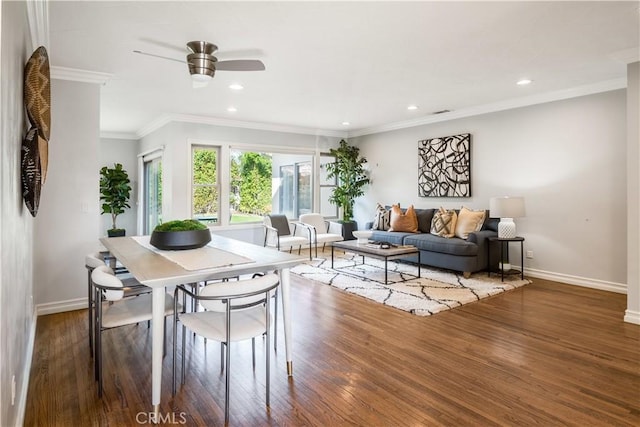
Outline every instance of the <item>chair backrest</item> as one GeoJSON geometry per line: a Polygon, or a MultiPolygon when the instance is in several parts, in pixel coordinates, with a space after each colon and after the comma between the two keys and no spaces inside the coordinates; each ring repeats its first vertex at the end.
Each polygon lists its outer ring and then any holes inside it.
{"type": "Polygon", "coordinates": [[[291,234],[289,222],[286,215],[280,214],[272,214],[270,215],[266,215],[264,219],[265,225],[270,226],[276,229],[278,233],[278,236],[287,236],[291,234]]]}
{"type": "Polygon", "coordinates": [[[117,301],[122,299],[124,295],[124,290],[117,290],[124,287],[122,281],[115,276],[113,270],[105,264],[94,269],[91,275],[92,281],[95,287],[102,290],[104,295],[104,298],[109,301],[117,301]]]}
{"type": "Polygon", "coordinates": [[[310,225],[315,227],[317,233],[327,233],[327,225],[323,216],[317,213],[310,213],[308,214],[304,214],[300,215],[299,220],[302,223],[310,225]]]}
{"type": "Polygon", "coordinates": [[[279,277],[276,273],[264,274],[266,275],[239,281],[216,283],[205,286],[199,293],[200,304],[209,311],[226,312],[226,305],[223,300],[232,299],[231,306],[236,309],[247,308],[263,303],[267,292],[272,293],[279,284],[279,277]]]}
{"type": "Polygon", "coordinates": [[[85,258],[85,264],[86,268],[92,270],[98,267],[106,265],[105,264],[104,259],[100,253],[98,252],[94,252],[96,253],[91,253],[86,255],[85,258]]]}

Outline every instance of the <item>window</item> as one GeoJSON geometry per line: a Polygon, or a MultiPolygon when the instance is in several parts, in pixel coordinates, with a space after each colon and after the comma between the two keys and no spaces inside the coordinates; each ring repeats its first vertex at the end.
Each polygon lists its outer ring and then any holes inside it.
{"type": "Polygon", "coordinates": [[[338,210],[337,206],[329,202],[329,199],[337,183],[335,177],[331,178],[327,178],[328,171],[325,165],[330,163],[334,163],[336,160],[335,156],[327,154],[322,154],[320,157],[320,213],[325,217],[330,218],[338,216],[338,210]]]}
{"type": "Polygon", "coordinates": [[[232,148],[230,152],[230,208],[232,224],[262,221],[264,215],[272,213],[282,213],[291,219],[296,218],[303,213],[311,212],[313,204],[313,176],[312,171],[313,155],[300,153],[259,152],[232,148]]]}
{"type": "Polygon", "coordinates": [[[143,163],[143,219],[143,234],[150,234],[153,230],[162,220],[162,160],[161,153],[154,156],[145,156],[142,161],[143,163]]]}
{"type": "Polygon", "coordinates": [[[218,165],[219,151],[218,147],[192,146],[192,216],[206,224],[213,224],[219,221],[220,204],[219,172],[218,165]]]}

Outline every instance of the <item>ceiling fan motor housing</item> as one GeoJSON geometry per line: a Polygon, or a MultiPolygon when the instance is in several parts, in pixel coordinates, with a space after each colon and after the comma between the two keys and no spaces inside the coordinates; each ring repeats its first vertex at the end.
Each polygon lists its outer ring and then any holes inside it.
{"type": "Polygon", "coordinates": [[[217,58],[212,54],[217,50],[217,46],[211,43],[203,41],[192,41],[186,44],[191,53],[187,55],[187,60],[189,71],[192,76],[208,76],[204,78],[213,78],[215,74],[215,63],[217,62],[217,58]]]}

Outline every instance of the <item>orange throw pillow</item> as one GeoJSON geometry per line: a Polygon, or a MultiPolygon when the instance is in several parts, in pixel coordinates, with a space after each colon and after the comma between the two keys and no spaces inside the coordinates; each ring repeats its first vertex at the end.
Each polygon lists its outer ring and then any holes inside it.
{"type": "Polygon", "coordinates": [[[414,209],[413,205],[409,206],[404,214],[402,212],[399,205],[392,205],[391,212],[390,227],[389,231],[405,232],[416,233],[418,232],[418,222],[416,213],[414,209]]]}

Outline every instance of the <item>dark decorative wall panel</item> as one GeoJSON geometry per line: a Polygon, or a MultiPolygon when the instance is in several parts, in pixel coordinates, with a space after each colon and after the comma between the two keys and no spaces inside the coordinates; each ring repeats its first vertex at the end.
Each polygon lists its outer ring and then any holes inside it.
{"type": "Polygon", "coordinates": [[[418,142],[419,158],[419,166],[418,189],[420,197],[471,197],[471,176],[470,159],[471,137],[470,133],[451,136],[422,140],[418,142]]]}

